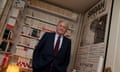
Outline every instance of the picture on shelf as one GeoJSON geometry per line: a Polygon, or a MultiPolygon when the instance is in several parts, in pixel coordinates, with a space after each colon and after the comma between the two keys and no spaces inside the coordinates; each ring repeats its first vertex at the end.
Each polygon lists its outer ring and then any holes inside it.
{"type": "Polygon", "coordinates": [[[10,52],[12,47],[12,43],[11,43],[7,41],[2,41],[2,43],[0,45],[0,51],[10,52]]]}
{"type": "Polygon", "coordinates": [[[8,42],[2,41],[2,43],[0,45],[0,51],[5,51],[5,50],[7,46],[8,42]]]}
{"type": "Polygon", "coordinates": [[[11,52],[12,44],[13,43],[9,43],[8,49],[7,47],[6,50],[7,52],[11,52]]]}
{"type": "Polygon", "coordinates": [[[32,32],[31,36],[36,37],[37,37],[37,31],[38,33],[37,29],[33,29],[32,32]]]}
{"type": "Polygon", "coordinates": [[[36,37],[39,38],[40,34],[40,30],[36,29],[32,29],[31,35],[32,37],[36,37]]]}
{"type": "Polygon", "coordinates": [[[9,36],[10,30],[9,29],[5,29],[4,36],[3,34],[3,39],[6,39],[7,40],[9,36]]]}
{"type": "Polygon", "coordinates": [[[3,39],[8,40],[12,40],[14,36],[13,32],[9,29],[6,28],[4,34],[3,35],[3,39]]]}

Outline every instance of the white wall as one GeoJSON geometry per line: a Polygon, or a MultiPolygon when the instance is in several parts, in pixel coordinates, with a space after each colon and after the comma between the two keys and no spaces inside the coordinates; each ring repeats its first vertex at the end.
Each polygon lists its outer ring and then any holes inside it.
{"type": "Polygon", "coordinates": [[[112,18],[111,25],[110,34],[108,48],[107,58],[106,63],[106,67],[111,67],[112,71],[113,72],[120,72],[120,67],[119,69],[120,65],[120,43],[119,45],[120,41],[120,0],[114,0],[113,11],[112,15],[113,13],[112,18]]]}

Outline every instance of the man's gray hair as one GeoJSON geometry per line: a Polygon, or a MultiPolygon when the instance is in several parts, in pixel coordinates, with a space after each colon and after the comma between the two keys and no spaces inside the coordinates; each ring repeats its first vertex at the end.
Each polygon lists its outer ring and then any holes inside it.
{"type": "Polygon", "coordinates": [[[61,20],[60,21],[59,19],[58,24],[63,23],[64,23],[68,30],[69,26],[68,22],[61,20]]]}

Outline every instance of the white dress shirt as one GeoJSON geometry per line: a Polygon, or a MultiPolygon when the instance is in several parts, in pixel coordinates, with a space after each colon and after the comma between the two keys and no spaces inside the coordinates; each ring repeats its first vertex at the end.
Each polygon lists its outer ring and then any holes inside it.
{"type": "MultiPolygon", "coordinates": [[[[54,49],[57,41],[57,37],[58,39],[59,34],[56,33],[55,35],[54,42],[54,49]]],[[[59,50],[60,50],[62,44],[63,38],[63,36],[61,36],[60,39],[59,50]]]]}

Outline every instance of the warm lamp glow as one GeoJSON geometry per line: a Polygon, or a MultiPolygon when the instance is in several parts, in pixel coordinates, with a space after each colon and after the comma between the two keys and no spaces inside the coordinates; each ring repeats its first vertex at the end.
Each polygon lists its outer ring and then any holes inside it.
{"type": "Polygon", "coordinates": [[[9,64],[6,72],[19,72],[19,68],[16,64],[12,63],[14,64],[9,64]]]}

